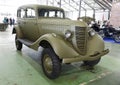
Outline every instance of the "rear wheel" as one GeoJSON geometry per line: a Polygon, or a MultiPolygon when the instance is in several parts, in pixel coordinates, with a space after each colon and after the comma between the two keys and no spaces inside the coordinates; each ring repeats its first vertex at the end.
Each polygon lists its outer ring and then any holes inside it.
{"type": "Polygon", "coordinates": [[[16,39],[18,39],[17,35],[16,34],[15,39],[15,41],[16,49],[20,51],[22,48],[22,43],[16,39]]]}
{"type": "Polygon", "coordinates": [[[61,64],[60,60],[53,50],[54,49],[48,48],[44,48],[42,55],[41,61],[42,63],[42,68],[44,73],[48,78],[53,79],[57,78],[59,75],[61,71],[61,64]]]}
{"type": "Polygon", "coordinates": [[[91,61],[84,61],[84,64],[90,66],[94,66],[99,63],[101,58],[99,58],[99,59],[91,61]]]}
{"type": "Polygon", "coordinates": [[[117,43],[120,42],[120,35],[114,35],[113,37],[116,43],[117,41],[117,43]]]}

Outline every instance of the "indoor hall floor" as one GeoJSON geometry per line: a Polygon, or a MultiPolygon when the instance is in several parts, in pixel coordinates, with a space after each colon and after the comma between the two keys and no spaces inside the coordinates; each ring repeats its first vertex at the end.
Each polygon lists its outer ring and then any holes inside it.
{"type": "Polygon", "coordinates": [[[82,67],[81,64],[81,62],[69,64],[70,65],[62,65],[62,71],[59,77],[60,78],[54,79],[56,80],[51,80],[47,78],[46,77],[43,73],[41,68],[40,61],[41,47],[37,52],[25,46],[23,46],[23,48],[21,52],[17,51],[16,50],[14,41],[15,35],[12,35],[12,27],[8,27],[6,31],[0,31],[0,85],[120,85],[120,44],[111,43],[109,42],[105,42],[106,46],[106,48],[109,48],[111,52],[103,57],[102,58],[100,63],[94,67],[94,70],[90,70],[85,68],[87,67],[82,67]]]}

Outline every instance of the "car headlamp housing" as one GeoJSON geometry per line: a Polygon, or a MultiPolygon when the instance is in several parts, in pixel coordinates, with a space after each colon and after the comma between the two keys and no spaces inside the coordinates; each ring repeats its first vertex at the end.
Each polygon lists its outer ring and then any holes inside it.
{"type": "Polygon", "coordinates": [[[65,33],[65,38],[67,39],[71,37],[72,35],[71,31],[70,30],[66,30],[65,33]]]}
{"type": "Polygon", "coordinates": [[[89,30],[89,35],[92,36],[93,36],[97,33],[92,29],[89,30]]]}

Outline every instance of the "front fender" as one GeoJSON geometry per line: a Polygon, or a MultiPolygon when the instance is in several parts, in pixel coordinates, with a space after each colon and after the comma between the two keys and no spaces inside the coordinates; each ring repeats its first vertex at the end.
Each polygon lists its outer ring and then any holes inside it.
{"type": "Polygon", "coordinates": [[[100,35],[96,34],[96,35],[92,37],[92,38],[88,40],[87,47],[87,55],[86,53],[87,56],[92,55],[98,52],[102,52],[105,48],[105,46],[104,41],[100,35]]]}
{"type": "Polygon", "coordinates": [[[77,53],[69,42],[66,42],[68,41],[59,36],[55,34],[46,34],[44,35],[37,40],[34,44],[34,45],[31,46],[31,48],[36,49],[38,49],[39,45],[43,40],[49,42],[49,43],[52,47],[54,51],[59,57],[60,58],[62,59],[63,58],[77,57],[79,54],[77,53]]]}

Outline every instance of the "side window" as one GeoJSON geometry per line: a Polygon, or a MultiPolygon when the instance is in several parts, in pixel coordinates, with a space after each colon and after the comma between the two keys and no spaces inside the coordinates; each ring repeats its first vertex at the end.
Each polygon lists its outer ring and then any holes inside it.
{"type": "Polygon", "coordinates": [[[27,11],[27,18],[35,18],[35,10],[30,8],[28,8],[27,11]]]}
{"type": "Polygon", "coordinates": [[[54,17],[52,18],[56,17],[60,18],[64,18],[64,11],[60,10],[52,9],[54,10],[46,9],[38,9],[38,16],[43,17],[54,17]]]}
{"type": "Polygon", "coordinates": [[[47,16],[47,12],[45,15],[46,10],[45,9],[41,9],[37,12],[39,12],[39,16],[47,16]]]}
{"type": "Polygon", "coordinates": [[[22,9],[21,12],[21,18],[25,18],[25,10],[22,9]]]}
{"type": "Polygon", "coordinates": [[[21,16],[21,12],[20,14],[21,10],[17,10],[17,17],[20,17],[21,16]]]}
{"type": "Polygon", "coordinates": [[[49,17],[55,17],[56,15],[55,16],[55,11],[49,11],[49,17]]]}
{"type": "Polygon", "coordinates": [[[21,9],[17,11],[17,17],[22,18],[26,17],[25,16],[25,10],[23,9],[21,9]]]}

